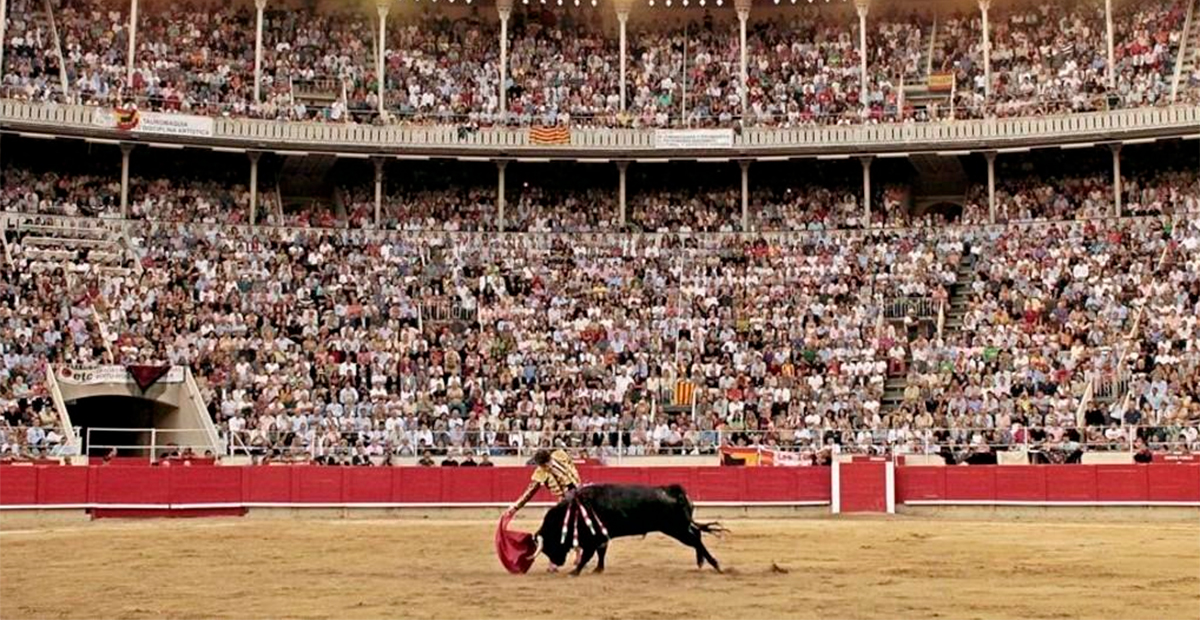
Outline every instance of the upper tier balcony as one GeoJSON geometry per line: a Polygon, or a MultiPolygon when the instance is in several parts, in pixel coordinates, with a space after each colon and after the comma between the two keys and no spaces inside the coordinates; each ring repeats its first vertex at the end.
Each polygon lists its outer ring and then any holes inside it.
{"type": "Polygon", "coordinates": [[[156,115],[172,122],[142,131],[117,129],[109,109],[0,99],[0,130],[36,135],[138,143],[184,145],[255,151],[305,152],[388,157],[518,157],[612,159],[715,157],[750,159],[789,157],[901,156],[924,153],[997,151],[1014,152],[1033,148],[1106,142],[1149,141],[1168,138],[1200,138],[1200,105],[1181,105],[1040,117],[998,118],[923,123],[769,128],[680,130],[573,127],[565,144],[535,144],[528,128],[491,127],[464,131],[454,125],[369,125],[156,115]],[[187,127],[175,130],[176,121],[187,127]]]}

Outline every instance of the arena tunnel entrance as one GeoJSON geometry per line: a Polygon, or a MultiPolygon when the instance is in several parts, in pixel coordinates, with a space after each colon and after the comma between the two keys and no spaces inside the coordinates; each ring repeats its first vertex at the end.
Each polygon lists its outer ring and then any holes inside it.
{"type": "Polygon", "coordinates": [[[136,457],[150,460],[151,456],[167,450],[167,444],[175,443],[181,446],[189,443],[180,431],[173,430],[171,420],[178,415],[178,408],[169,404],[149,399],[110,395],[83,398],[66,403],[72,421],[82,441],[82,453],[88,457],[101,458],[109,454],[115,448],[117,457],[136,457]]]}
{"type": "Polygon", "coordinates": [[[916,209],[914,215],[921,217],[928,215],[932,215],[939,216],[943,221],[950,222],[954,222],[960,219],[963,213],[963,204],[947,201],[936,201],[916,209]]]}

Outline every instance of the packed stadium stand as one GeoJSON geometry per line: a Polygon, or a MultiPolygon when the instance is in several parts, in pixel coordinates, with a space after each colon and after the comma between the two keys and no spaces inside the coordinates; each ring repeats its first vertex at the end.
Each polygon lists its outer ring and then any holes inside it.
{"type": "Polygon", "coordinates": [[[1194,0],[936,3],[685,1],[409,3],[197,2],[183,13],[170,3],[96,0],[8,0],[0,68],[0,203],[4,268],[0,277],[0,459],[59,457],[78,451],[78,430],[64,427],[54,368],[145,365],[188,366],[228,452],[272,459],[343,464],[468,453],[526,454],[536,446],[572,446],[593,455],[714,454],[721,445],[775,447],[806,453],[939,454],[962,461],[979,451],[1037,448],[1046,460],[1078,460],[1078,451],[1200,451],[1200,5],[1194,0]]]}

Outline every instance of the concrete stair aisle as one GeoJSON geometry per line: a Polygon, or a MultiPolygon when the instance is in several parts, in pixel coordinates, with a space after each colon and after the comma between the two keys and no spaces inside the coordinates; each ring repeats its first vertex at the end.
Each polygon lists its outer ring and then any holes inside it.
{"type": "Polygon", "coordinates": [[[1187,101],[1196,95],[1189,86],[1190,77],[1195,69],[1200,66],[1200,0],[1190,0],[1184,25],[1184,34],[1178,53],[1172,87],[1172,102],[1179,101],[1187,101]]]}
{"type": "Polygon", "coordinates": [[[964,316],[967,310],[971,289],[975,279],[973,264],[965,260],[958,265],[955,283],[952,288],[949,303],[945,313],[945,318],[942,335],[944,339],[955,334],[961,329],[964,316]]]}
{"type": "Polygon", "coordinates": [[[916,108],[924,108],[931,104],[941,105],[949,100],[948,93],[937,93],[929,91],[929,79],[936,69],[934,65],[934,53],[936,49],[941,49],[946,30],[942,26],[942,15],[936,15],[931,25],[929,34],[926,38],[927,42],[923,47],[922,58],[919,67],[919,77],[911,83],[905,83],[904,92],[906,103],[916,108]]]}
{"type": "MultiPolygon", "coordinates": [[[[955,283],[951,286],[949,303],[945,312],[944,322],[941,336],[946,340],[950,340],[962,327],[963,318],[967,310],[971,290],[975,277],[970,255],[967,255],[957,267],[955,283]]],[[[908,385],[907,376],[889,376],[885,380],[885,391],[881,401],[881,413],[885,415],[896,409],[902,404],[904,392],[908,385]]],[[[905,359],[906,365],[911,364],[911,349],[905,359]]]]}

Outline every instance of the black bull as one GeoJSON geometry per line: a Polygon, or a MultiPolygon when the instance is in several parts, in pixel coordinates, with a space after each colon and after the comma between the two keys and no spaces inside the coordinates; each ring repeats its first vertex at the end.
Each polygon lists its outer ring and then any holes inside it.
{"type": "Polygon", "coordinates": [[[596,572],[603,572],[608,539],[626,536],[643,536],[652,532],[660,532],[696,550],[697,567],[702,568],[705,561],[720,573],[720,566],[703,544],[701,537],[704,532],[717,533],[724,530],[717,523],[700,524],[693,520],[693,505],[679,484],[661,487],[615,484],[598,484],[581,487],[575,493],[548,510],[537,535],[541,541],[541,550],[554,565],[563,566],[577,536],[582,555],[572,574],[578,575],[595,554],[599,556],[596,572]],[[584,506],[592,520],[592,528],[578,514],[578,505],[584,506]],[[600,523],[607,532],[607,537],[602,533],[600,523]],[[569,519],[567,512],[570,508],[572,513],[569,519]]]}

